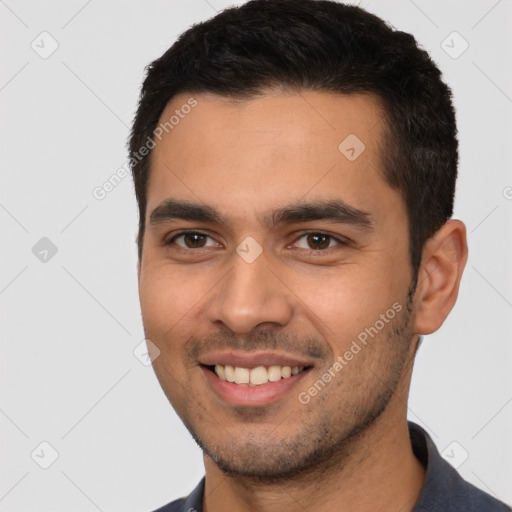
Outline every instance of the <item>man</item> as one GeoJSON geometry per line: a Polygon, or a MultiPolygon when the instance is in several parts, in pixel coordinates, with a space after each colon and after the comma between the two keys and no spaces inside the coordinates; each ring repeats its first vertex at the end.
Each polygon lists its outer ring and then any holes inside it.
{"type": "Polygon", "coordinates": [[[407,399],[415,354],[422,336],[438,330],[454,305],[467,256],[465,225],[451,218],[458,160],[455,118],[449,89],[441,80],[440,72],[412,36],[390,29],[383,21],[361,9],[328,1],[254,0],[192,27],[160,58],[149,66],[130,140],[131,161],[139,210],[139,291],[144,328],[155,372],[166,395],[204,453],[205,477],[191,494],[164,507],[160,511],[272,511],[276,510],[419,511],[502,511],[510,508],[464,481],[442,458],[424,429],[407,421],[407,399]]]}

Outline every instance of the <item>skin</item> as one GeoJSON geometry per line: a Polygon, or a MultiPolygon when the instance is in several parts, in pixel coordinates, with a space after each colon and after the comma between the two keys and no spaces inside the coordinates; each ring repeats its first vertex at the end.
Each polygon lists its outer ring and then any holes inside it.
{"type": "MultiPolygon", "coordinates": [[[[381,106],[373,96],[360,94],[347,96],[323,92],[288,92],[269,90],[257,97],[239,102],[211,94],[196,94],[197,106],[157,143],[152,155],[142,259],[138,265],[139,293],[145,334],[161,351],[152,364],[164,392],[203,450],[206,476],[205,511],[344,510],[412,510],[421,490],[426,472],[412,452],[406,423],[407,399],[418,335],[432,333],[440,327],[454,305],[467,256],[465,224],[450,219],[425,245],[416,289],[409,298],[412,271],[409,258],[408,221],[403,199],[381,177],[384,124],[381,106]],[[270,404],[257,407],[234,406],[220,399],[209,384],[196,359],[213,348],[242,351],[269,350],[310,359],[314,366],[295,388],[270,404]],[[340,200],[370,215],[372,229],[325,219],[268,225],[262,215],[293,203],[340,200]],[[297,393],[308,390],[351,346],[354,339],[398,302],[402,309],[305,405],[298,400],[297,393]],[[176,219],[150,224],[150,213],[168,198],[212,206],[226,219],[221,223],[176,219]],[[350,162],[337,147],[351,133],[365,144],[365,151],[350,162]],[[263,250],[253,263],[246,262],[235,250],[250,235],[263,250]],[[204,248],[187,247],[184,237],[165,243],[188,228],[207,235],[204,248]],[[327,248],[311,245],[307,233],[328,233],[327,248]]],[[[160,118],[166,120],[192,95],[182,94],[172,99],[160,118]]]]}

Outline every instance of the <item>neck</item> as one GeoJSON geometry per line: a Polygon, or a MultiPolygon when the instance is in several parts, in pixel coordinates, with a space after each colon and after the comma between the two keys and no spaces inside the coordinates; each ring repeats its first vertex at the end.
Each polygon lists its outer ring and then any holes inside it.
{"type": "Polygon", "coordinates": [[[344,449],[334,454],[329,462],[303,475],[284,481],[264,483],[247,478],[223,473],[209,457],[205,455],[205,467],[206,471],[204,501],[203,505],[205,512],[219,512],[227,510],[262,512],[282,511],[284,506],[288,510],[316,512],[345,511],[355,512],[399,510],[403,512],[412,511],[421,491],[426,471],[413,454],[409,436],[406,415],[407,396],[410,376],[404,379],[383,413],[369,426],[349,441],[344,449]]]}

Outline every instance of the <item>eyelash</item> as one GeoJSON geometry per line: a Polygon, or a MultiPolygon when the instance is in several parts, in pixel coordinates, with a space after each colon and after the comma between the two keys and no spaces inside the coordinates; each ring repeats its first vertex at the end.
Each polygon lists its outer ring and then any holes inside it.
{"type": "MultiPolygon", "coordinates": [[[[318,235],[327,237],[336,242],[337,242],[337,245],[333,247],[329,247],[325,249],[301,249],[304,251],[308,251],[311,253],[317,253],[326,252],[330,249],[333,249],[340,246],[343,247],[350,245],[349,241],[338,238],[328,233],[320,231],[309,231],[302,234],[295,239],[293,243],[295,243],[302,238],[311,235],[318,235]]],[[[199,231],[190,230],[186,230],[180,232],[176,234],[168,240],[164,241],[164,246],[169,246],[173,245],[176,240],[180,237],[188,235],[196,235],[205,236],[211,239],[212,237],[206,234],[199,231]]],[[[179,249],[182,249],[187,251],[191,251],[200,249],[204,249],[206,247],[202,247],[195,249],[178,246],[179,249]]]]}

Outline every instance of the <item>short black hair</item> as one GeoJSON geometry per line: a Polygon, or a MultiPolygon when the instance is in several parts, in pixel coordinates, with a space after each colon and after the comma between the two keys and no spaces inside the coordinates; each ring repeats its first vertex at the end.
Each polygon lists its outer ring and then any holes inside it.
{"type": "Polygon", "coordinates": [[[358,7],[327,0],[252,0],[239,7],[228,8],[207,21],[193,25],[159,58],[148,65],[129,142],[130,160],[139,210],[138,255],[142,256],[151,152],[141,158],[140,148],[152,141],[162,112],[169,101],[179,93],[212,93],[235,99],[249,99],[275,86],[296,91],[323,91],[343,94],[368,93],[375,95],[383,106],[385,117],[385,141],[381,149],[383,165],[382,174],[387,183],[401,194],[408,212],[410,253],[415,287],[424,243],[452,216],[458,158],[457,130],[450,89],[442,80],[441,73],[426,51],[419,47],[412,35],[395,29],[376,16],[358,7]]]}

